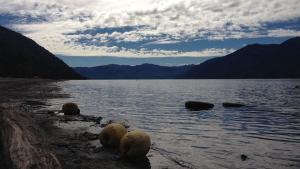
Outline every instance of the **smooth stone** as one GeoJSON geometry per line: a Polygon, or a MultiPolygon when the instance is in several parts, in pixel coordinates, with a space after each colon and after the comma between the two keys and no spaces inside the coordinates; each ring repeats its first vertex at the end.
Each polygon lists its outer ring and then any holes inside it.
{"type": "Polygon", "coordinates": [[[64,114],[65,115],[78,115],[80,114],[80,110],[77,105],[76,103],[71,103],[72,102],[68,103],[65,103],[62,107],[62,111],[64,114]]]}
{"type": "Polygon", "coordinates": [[[214,106],[214,104],[204,102],[194,101],[188,101],[185,103],[185,107],[190,110],[208,110],[213,108],[214,106]]]}
{"type": "Polygon", "coordinates": [[[233,103],[225,102],[224,104],[223,102],[223,107],[241,107],[246,106],[244,104],[240,103],[233,103]]]}
{"type": "Polygon", "coordinates": [[[127,133],[127,129],[122,125],[117,123],[112,123],[110,124],[109,124],[100,132],[99,137],[100,142],[103,146],[104,147],[118,148],[120,144],[120,142],[123,136],[127,133]]]}
{"type": "Polygon", "coordinates": [[[131,160],[140,160],[145,158],[147,153],[149,152],[151,144],[150,136],[144,132],[140,130],[134,130],[125,134],[121,140],[120,147],[120,151],[123,156],[128,158],[131,160]]]}

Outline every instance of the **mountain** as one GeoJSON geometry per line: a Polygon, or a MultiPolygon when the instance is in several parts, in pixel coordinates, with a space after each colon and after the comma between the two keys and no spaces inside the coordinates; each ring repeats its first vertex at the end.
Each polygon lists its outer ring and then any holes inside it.
{"type": "Polygon", "coordinates": [[[212,57],[174,57],[170,56],[166,57],[125,57],[103,56],[71,56],[57,55],[57,57],[61,59],[67,64],[72,67],[89,67],[102,66],[111,64],[124,65],[139,65],[147,63],[152,64],[163,66],[177,66],[195,64],[199,64],[209,59],[214,58],[212,57]]]}
{"type": "Polygon", "coordinates": [[[62,79],[81,79],[82,77],[71,68],[68,66],[61,60],[56,57],[51,53],[42,47],[32,40],[18,33],[8,29],[0,26],[0,77],[17,77],[26,78],[37,77],[41,78],[62,79]]]}
{"type": "Polygon", "coordinates": [[[185,72],[193,67],[193,65],[180,66],[174,67],[162,66],[151,64],[144,64],[135,66],[110,64],[110,65],[101,66],[93,67],[75,67],[74,70],[83,76],[84,76],[91,79],[172,79],[176,78],[181,75],[185,72]]]}
{"type": "Polygon", "coordinates": [[[186,72],[181,78],[200,79],[198,78],[217,79],[222,78],[226,79],[235,78],[300,78],[300,37],[296,37],[286,41],[281,44],[277,44],[263,45],[257,44],[249,45],[240,49],[235,52],[223,57],[215,58],[206,61],[200,64],[195,66],[186,72]]]}

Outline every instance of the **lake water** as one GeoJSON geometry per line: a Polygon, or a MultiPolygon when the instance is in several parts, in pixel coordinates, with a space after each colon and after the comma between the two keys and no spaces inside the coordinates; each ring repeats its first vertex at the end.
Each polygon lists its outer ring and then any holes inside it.
{"type": "MultiPolygon", "coordinates": [[[[67,101],[74,101],[78,103],[83,114],[102,116],[108,119],[124,119],[134,128],[139,128],[150,134],[153,144],[153,149],[160,151],[162,155],[181,163],[178,167],[218,169],[223,168],[268,168],[272,169],[281,168],[300,168],[300,89],[295,89],[295,85],[300,85],[300,80],[88,80],[84,81],[72,81],[58,82],[64,92],[69,93],[72,97],[67,99],[53,100],[54,105],[61,105],[60,103],[67,101]],[[185,109],[184,102],[192,100],[214,103],[215,107],[211,110],[199,111],[189,111],[185,109]],[[223,108],[222,102],[240,102],[245,103],[247,107],[235,108],[223,108]],[[240,160],[243,153],[249,158],[244,161],[240,160]]],[[[151,158],[149,163],[153,163],[155,159],[151,158]]]]}

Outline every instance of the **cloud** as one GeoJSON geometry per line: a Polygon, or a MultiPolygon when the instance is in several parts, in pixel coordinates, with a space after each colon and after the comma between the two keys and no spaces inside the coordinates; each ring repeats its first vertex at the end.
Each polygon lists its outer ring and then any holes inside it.
{"type": "Polygon", "coordinates": [[[268,31],[268,35],[272,37],[291,37],[300,36],[300,31],[288,29],[273,29],[275,30],[270,30],[268,31]]]}
{"type": "Polygon", "coordinates": [[[107,56],[128,57],[181,57],[186,57],[184,56],[193,57],[213,57],[224,56],[235,51],[235,49],[217,48],[211,48],[203,50],[193,51],[183,51],[171,50],[153,49],[151,50],[143,48],[139,49],[130,49],[122,47],[112,46],[113,47],[102,46],[98,47],[92,46],[84,46],[73,44],[75,45],[70,48],[65,48],[61,51],[63,52],[58,52],[57,54],[63,55],[66,50],[69,55],[77,56],[79,52],[80,53],[84,53],[80,56],[107,56]]]}
{"type": "Polygon", "coordinates": [[[160,39],[160,40],[149,42],[143,45],[144,46],[150,45],[154,45],[169,44],[174,44],[182,42],[177,40],[164,39],[160,39]]]}
{"type": "MultiPolygon", "coordinates": [[[[10,15],[21,19],[8,24],[9,26],[23,33],[27,36],[33,39],[54,53],[61,53],[69,56],[77,51],[77,55],[86,55],[86,53],[111,54],[138,55],[135,53],[147,55],[152,52],[142,52],[142,48],[152,44],[160,45],[171,44],[195,39],[214,40],[219,40],[262,37],[282,37],[299,35],[298,30],[282,28],[269,28],[268,24],[286,22],[300,18],[300,0],[290,0],[287,2],[284,0],[218,0],[214,1],[208,0],[115,0],[46,0],[42,1],[38,0],[18,0],[12,1],[0,0],[0,16],[10,15]],[[114,43],[140,43],[139,48],[116,51],[111,50],[112,46],[120,47],[114,43]],[[86,30],[95,30],[95,32],[90,32],[86,30]]],[[[153,54],[162,53],[168,54],[173,54],[175,51],[157,50],[161,52],[152,51],[153,54]]],[[[204,51],[197,51],[200,55],[204,51]]],[[[177,54],[181,52],[176,50],[177,54]]]]}

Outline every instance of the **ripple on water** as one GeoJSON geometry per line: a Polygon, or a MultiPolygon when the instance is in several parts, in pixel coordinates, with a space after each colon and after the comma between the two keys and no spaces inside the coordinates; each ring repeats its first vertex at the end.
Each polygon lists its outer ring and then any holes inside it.
{"type": "MultiPolygon", "coordinates": [[[[154,144],[153,148],[180,168],[205,168],[209,169],[220,168],[300,168],[300,90],[294,90],[293,87],[300,84],[300,80],[252,80],[247,80],[108,80],[68,81],[59,83],[62,87],[64,92],[71,94],[71,98],[53,100],[54,107],[58,106],[67,101],[74,101],[78,103],[83,113],[103,116],[107,119],[126,119],[133,128],[139,128],[149,133],[154,144]],[[196,100],[214,103],[215,107],[211,110],[205,111],[187,111],[184,107],[184,103],[189,100],[196,100]],[[244,102],[246,107],[229,109],[223,108],[222,102],[244,102]],[[241,153],[249,156],[246,161],[241,161],[241,153]]],[[[150,156],[150,161],[153,165],[157,159],[150,156]]]]}

